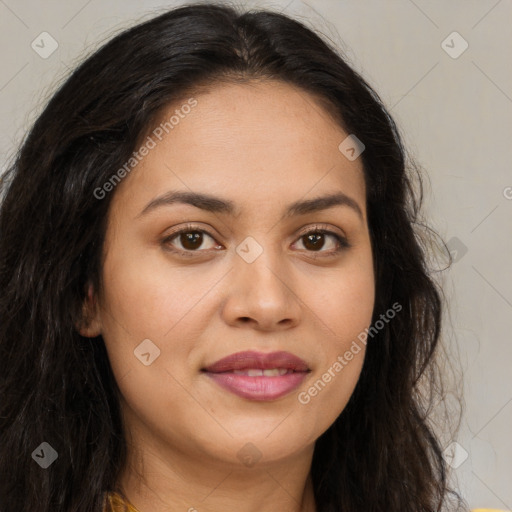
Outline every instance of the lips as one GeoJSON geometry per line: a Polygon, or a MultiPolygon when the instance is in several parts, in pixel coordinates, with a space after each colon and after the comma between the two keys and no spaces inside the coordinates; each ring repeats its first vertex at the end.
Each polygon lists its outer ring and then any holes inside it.
{"type": "Polygon", "coordinates": [[[253,351],[246,351],[236,353],[226,357],[203,369],[210,373],[219,373],[239,371],[254,369],[266,370],[277,369],[282,369],[291,370],[295,372],[306,372],[310,370],[306,362],[300,358],[288,352],[281,351],[267,354],[253,351]]]}
{"type": "Polygon", "coordinates": [[[287,352],[275,352],[267,354],[251,351],[247,351],[230,355],[203,369],[202,372],[222,388],[242,398],[255,401],[270,401],[287,395],[299,386],[311,370],[305,361],[287,352]]]}

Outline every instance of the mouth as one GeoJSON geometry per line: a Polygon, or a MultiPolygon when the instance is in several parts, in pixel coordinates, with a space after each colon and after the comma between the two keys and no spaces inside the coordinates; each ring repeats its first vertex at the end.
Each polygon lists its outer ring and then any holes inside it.
{"type": "MultiPolygon", "coordinates": [[[[261,370],[264,371],[269,370],[273,370],[277,371],[282,370],[297,372],[306,372],[310,370],[306,362],[297,356],[288,352],[283,351],[268,353],[264,353],[253,351],[245,351],[229,355],[202,369],[204,371],[211,373],[240,372],[239,371],[261,370]]],[[[258,373],[253,376],[258,376],[258,373]]]]}
{"type": "Polygon", "coordinates": [[[201,370],[207,376],[224,389],[249,400],[264,401],[274,400],[288,394],[298,387],[311,370],[305,361],[294,355],[287,352],[275,352],[267,354],[253,351],[246,351],[230,355],[201,370]]]}

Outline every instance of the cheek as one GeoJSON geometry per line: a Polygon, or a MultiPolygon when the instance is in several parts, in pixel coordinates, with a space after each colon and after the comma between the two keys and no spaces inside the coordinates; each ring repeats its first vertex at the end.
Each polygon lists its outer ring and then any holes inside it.
{"type": "Polygon", "coordinates": [[[374,278],[371,267],[360,268],[355,265],[322,280],[322,283],[310,288],[309,298],[306,302],[315,312],[328,333],[331,340],[332,349],[340,350],[361,332],[370,325],[374,308],[375,294],[374,278]]]}
{"type": "Polygon", "coordinates": [[[184,403],[198,416],[201,412],[199,407],[195,408],[186,389],[191,376],[187,374],[187,362],[193,346],[190,342],[197,329],[197,318],[194,314],[201,305],[200,300],[205,291],[205,286],[213,287],[215,280],[210,276],[205,283],[194,279],[171,264],[164,264],[156,258],[137,259],[135,251],[119,250],[114,257],[106,259],[104,269],[104,306],[102,314],[103,336],[116,381],[123,397],[131,412],[144,417],[145,421],[156,431],[166,428],[170,433],[181,416],[184,403]]]}
{"type": "Polygon", "coordinates": [[[312,424],[307,426],[309,431],[313,432],[315,439],[326,431],[335,421],[344,410],[352,395],[360,375],[364,360],[365,346],[360,343],[358,347],[349,348],[350,360],[346,359],[346,353],[334,354],[326,365],[318,370],[314,378],[309,381],[307,386],[301,389],[297,395],[298,407],[305,422],[312,424]]]}
{"type": "Polygon", "coordinates": [[[361,259],[358,264],[353,266],[345,272],[339,273],[323,285],[323,293],[317,292],[311,299],[312,303],[316,303],[315,308],[323,332],[322,341],[318,351],[320,358],[314,377],[300,391],[297,397],[299,404],[310,412],[309,417],[316,418],[315,431],[325,431],[336,419],[343,410],[351,397],[360,375],[366,351],[365,334],[371,323],[374,305],[375,291],[372,267],[367,265],[361,265],[361,259]]]}
{"type": "Polygon", "coordinates": [[[364,336],[371,323],[374,304],[374,287],[372,281],[354,279],[351,283],[345,280],[343,289],[334,291],[330,295],[330,299],[322,304],[320,315],[328,334],[324,337],[322,365],[318,373],[330,371],[330,375],[325,376],[325,381],[338,383],[344,380],[346,385],[357,379],[363,363],[366,345],[364,336]],[[337,363],[341,361],[343,368],[337,363]],[[333,379],[333,371],[337,377],[333,379]]]}
{"type": "Polygon", "coordinates": [[[162,249],[146,250],[143,258],[141,255],[143,250],[138,251],[128,247],[119,251],[105,262],[104,280],[105,284],[105,301],[110,307],[115,318],[133,338],[148,338],[163,339],[173,329],[180,329],[181,320],[198,307],[206,291],[214,287],[219,277],[198,269],[194,270],[194,278],[191,280],[191,271],[185,267],[180,267],[162,254],[162,249]]]}
{"type": "Polygon", "coordinates": [[[186,369],[190,367],[191,354],[195,349],[194,342],[204,329],[204,304],[210,304],[215,294],[215,286],[222,276],[197,267],[191,280],[191,270],[174,264],[156,251],[145,251],[144,257],[133,247],[120,247],[106,259],[104,267],[104,306],[102,316],[103,336],[114,373],[121,389],[126,398],[144,408],[164,403],[170,407],[178,396],[182,403],[187,397],[179,383],[186,383],[191,379],[186,369]],[[144,355],[149,352],[150,365],[144,365],[144,355]]]}

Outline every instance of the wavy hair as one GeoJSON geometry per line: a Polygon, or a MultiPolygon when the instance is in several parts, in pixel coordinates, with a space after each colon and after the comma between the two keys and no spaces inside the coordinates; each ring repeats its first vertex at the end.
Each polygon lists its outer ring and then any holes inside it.
{"type": "Polygon", "coordinates": [[[364,141],[363,161],[369,227],[374,259],[376,294],[373,322],[396,301],[403,306],[402,312],[369,340],[362,372],[347,407],[316,443],[311,469],[317,512],[431,512],[444,510],[455,495],[458,507],[463,499],[449,487],[447,466],[429,418],[439,385],[439,369],[435,362],[441,332],[442,292],[430,274],[425,249],[415,231],[423,195],[420,172],[408,157],[397,128],[376,92],[347,62],[340,51],[302,23],[280,13],[263,10],[241,12],[231,5],[205,2],[177,7],[122,31],[86,58],[60,85],[26,135],[5,174],[1,186],[0,241],[0,512],[101,512],[105,492],[114,489],[128,453],[120,411],[119,392],[101,336],[92,340],[81,336],[75,327],[81,322],[88,286],[99,289],[106,221],[114,191],[99,201],[94,194],[128,159],[168,105],[220,83],[244,83],[253,80],[280,80],[315,96],[345,131],[364,141]],[[58,452],[58,460],[45,471],[32,460],[34,451],[44,441],[58,452]]]}

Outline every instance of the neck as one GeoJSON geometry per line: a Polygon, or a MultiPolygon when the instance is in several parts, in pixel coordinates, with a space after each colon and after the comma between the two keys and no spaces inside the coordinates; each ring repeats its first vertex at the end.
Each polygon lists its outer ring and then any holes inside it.
{"type": "Polygon", "coordinates": [[[143,455],[136,456],[129,450],[128,462],[119,480],[119,486],[126,498],[141,512],[151,511],[156,512],[212,512],[220,510],[237,510],[237,512],[273,512],[277,510],[284,512],[316,512],[313,488],[310,470],[314,444],[302,452],[285,460],[263,463],[248,468],[238,464],[210,460],[205,457],[199,458],[174,450],[145,446],[143,455]]]}

